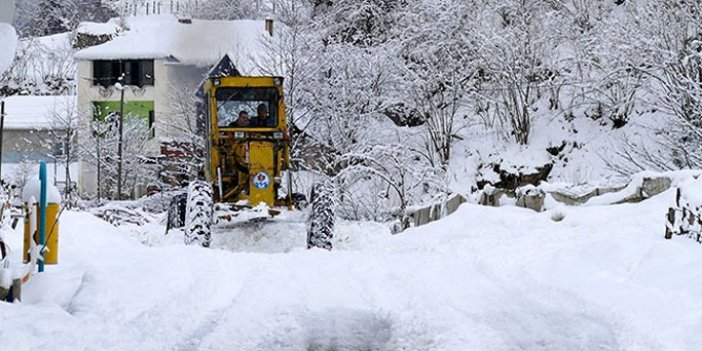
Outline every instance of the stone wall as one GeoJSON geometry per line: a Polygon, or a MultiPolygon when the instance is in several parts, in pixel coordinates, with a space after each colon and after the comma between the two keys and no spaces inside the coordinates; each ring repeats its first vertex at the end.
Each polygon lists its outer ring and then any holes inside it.
{"type": "MultiPolygon", "coordinates": [[[[672,179],[663,175],[656,177],[643,177],[640,184],[633,193],[628,195],[624,194],[630,186],[598,188],[583,194],[573,194],[557,191],[546,191],[540,188],[529,185],[518,189],[516,191],[486,186],[480,194],[478,201],[479,205],[498,207],[507,203],[512,203],[519,207],[529,208],[537,212],[543,212],[546,196],[549,195],[558,202],[570,206],[584,205],[591,199],[604,195],[622,192],[622,196],[608,203],[610,204],[631,203],[639,202],[659,194],[669,189],[672,185],[672,179]]],[[[408,213],[409,220],[413,226],[420,226],[442,218],[455,212],[461,204],[466,202],[466,198],[459,194],[451,194],[446,200],[434,203],[414,210],[408,213]]],[[[395,231],[400,232],[408,227],[409,223],[395,231]]]]}
{"type": "Polygon", "coordinates": [[[414,210],[408,213],[408,216],[413,226],[420,226],[447,216],[455,212],[461,204],[466,202],[466,198],[459,194],[452,194],[448,196],[446,200],[434,203],[414,210]]]}

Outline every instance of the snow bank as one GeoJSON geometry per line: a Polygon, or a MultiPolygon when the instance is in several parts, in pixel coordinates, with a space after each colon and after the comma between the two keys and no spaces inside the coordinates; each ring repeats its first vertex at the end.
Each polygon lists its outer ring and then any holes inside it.
{"type": "Polygon", "coordinates": [[[0,23],[0,75],[8,69],[14,58],[15,53],[17,45],[17,35],[14,29],[10,24],[0,23]]]}
{"type": "MultiPolygon", "coordinates": [[[[41,183],[38,176],[30,178],[25,186],[22,191],[22,201],[25,203],[29,203],[32,196],[34,197],[37,202],[40,200],[41,190],[41,183]]],[[[56,187],[53,184],[49,183],[47,185],[47,203],[61,203],[61,197],[60,193],[56,187]]]]}
{"type": "MultiPolygon", "coordinates": [[[[619,203],[625,201],[641,192],[644,183],[644,179],[669,178],[671,186],[682,186],[699,177],[702,171],[685,170],[683,171],[659,172],[648,171],[642,172],[633,175],[628,185],[620,191],[601,195],[589,199],[585,204],[586,206],[601,205],[605,205],[619,203]]],[[[644,198],[650,196],[645,194],[644,198]]]]}
{"type": "MultiPolygon", "coordinates": [[[[393,236],[384,228],[345,222],[338,223],[339,231],[353,247],[333,251],[304,249],[304,222],[281,222],[270,231],[264,226],[218,233],[246,237],[246,243],[263,249],[289,239],[300,244],[289,250],[255,253],[182,246],[182,234],[172,233],[163,246],[147,247],[132,239],[128,231],[111,226],[86,213],[65,212],[61,227],[62,263],[33,278],[25,288],[26,300],[20,305],[0,304],[0,335],[7,350],[39,349],[48,344],[55,350],[95,349],[184,350],[457,350],[702,350],[702,299],[702,276],[692,268],[702,264],[699,244],[663,240],[663,216],[672,198],[672,191],[638,204],[562,208],[563,220],[552,222],[551,214],[510,207],[494,208],[464,204],[458,211],[442,220],[393,236]]],[[[20,230],[7,234],[13,248],[21,246],[20,230]]]]}

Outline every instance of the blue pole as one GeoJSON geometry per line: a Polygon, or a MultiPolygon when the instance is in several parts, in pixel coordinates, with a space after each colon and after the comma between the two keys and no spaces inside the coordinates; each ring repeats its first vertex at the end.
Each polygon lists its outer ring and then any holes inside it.
{"type": "MultiPolygon", "coordinates": [[[[43,160],[40,164],[40,172],[39,176],[41,185],[40,201],[39,206],[39,246],[43,249],[46,244],[46,218],[47,196],[47,177],[46,164],[43,160]]],[[[39,272],[44,272],[44,261],[43,259],[44,255],[43,251],[40,252],[41,258],[38,266],[39,272]]]]}

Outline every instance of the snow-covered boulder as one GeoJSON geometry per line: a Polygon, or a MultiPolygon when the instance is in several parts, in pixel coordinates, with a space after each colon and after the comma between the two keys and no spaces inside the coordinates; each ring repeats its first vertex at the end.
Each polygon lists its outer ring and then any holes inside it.
{"type": "Polygon", "coordinates": [[[487,159],[478,168],[477,184],[479,189],[483,189],[486,185],[490,185],[496,188],[503,189],[507,189],[513,191],[520,187],[527,185],[532,185],[536,186],[541,182],[547,179],[553,167],[553,161],[551,156],[547,151],[539,152],[531,152],[525,149],[521,149],[515,148],[489,155],[487,159]]]}

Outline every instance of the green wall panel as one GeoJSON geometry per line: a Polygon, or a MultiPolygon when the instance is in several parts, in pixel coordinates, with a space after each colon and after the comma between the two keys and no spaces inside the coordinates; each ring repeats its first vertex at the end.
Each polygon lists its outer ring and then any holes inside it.
{"type": "MultiPolygon", "coordinates": [[[[124,108],[125,116],[138,116],[148,120],[149,112],[154,110],[154,101],[129,101],[125,103],[124,108]]],[[[103,101],[101,102],[93,102],[95,109],[95,118],[101,120],[103,119],[111,113],[120,111],[120,101],[103,101]]]]}

